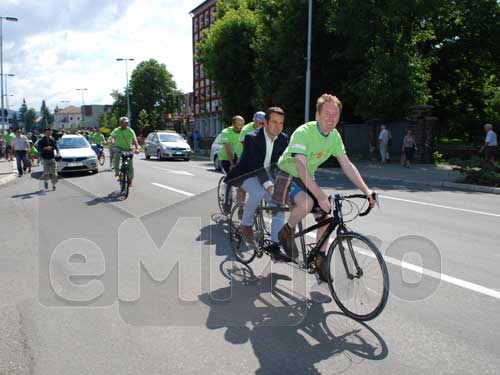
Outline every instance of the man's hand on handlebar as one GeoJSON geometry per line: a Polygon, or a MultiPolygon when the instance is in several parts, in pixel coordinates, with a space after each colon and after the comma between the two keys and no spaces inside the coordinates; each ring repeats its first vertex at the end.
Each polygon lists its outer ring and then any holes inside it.
{"type": "Polygon", "coordinates": [[[371,208],[375,207],[376,203],[376,195],[372,190],[368,190],[365,194],[366,195],[369,202],[369,204],[371,208]]]}

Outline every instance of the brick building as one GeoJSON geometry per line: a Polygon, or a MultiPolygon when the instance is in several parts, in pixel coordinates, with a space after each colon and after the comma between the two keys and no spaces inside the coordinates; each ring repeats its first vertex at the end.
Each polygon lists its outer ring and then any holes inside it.
{"type": "Polygon", "coordinates": [[[194,56],[196,52],[196,43],[200,41],[202,37],[202,31],[210,27],[215,22],[216,14],[216,6],[217,0],[206,0],[190,12],[192,19],[193,67],[193,107],[194,123],[195,129],[199,130],[202,137],[210,139],[215,137],[223,130],[221,103],[213,82],[208,77],[201,64],[194,61],[194,56]]]}

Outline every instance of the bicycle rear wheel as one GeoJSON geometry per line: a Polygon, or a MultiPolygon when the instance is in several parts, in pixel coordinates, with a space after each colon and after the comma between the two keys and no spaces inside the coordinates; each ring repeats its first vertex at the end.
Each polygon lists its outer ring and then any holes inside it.
{"type": "Polygon", "coordinates": [[[105,155],[103,151],[101,151],[99,155],[99,162],[100,166],[103,166],[105,163],[105,155]]]}
{"type": "MultiPolygon", "coordinates": [[[[239,261],[244,264],[248,264],[254,260],[257,254],[255,249],[247,245],[244,239],[240,229],[242,213],[243,213],[244,205],[245,204],[239,203],[233,206],[229,219],[229,231],[231,246],[233,253],[237,259],[239,261]]],[[[259,224],[254,224],[254,233],[258,233],[255,228],[259,224]]]]}
{"type": "Polygon", "coordinates": [[[389,280],[387,268],[381,253],[374,243],[364,236],[354,232],[348,232],[336,237],[329,250],[327,263],[329,280],[329,288],[333,298],[341,310],[348,316],[356,320],[363,321],[372,320],[380,314],[387,303],[389,291],[389,280]]]}

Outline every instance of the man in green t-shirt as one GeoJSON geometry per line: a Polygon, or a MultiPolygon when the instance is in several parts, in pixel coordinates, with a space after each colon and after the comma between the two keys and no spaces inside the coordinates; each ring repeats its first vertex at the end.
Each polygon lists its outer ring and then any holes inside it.
{"type": "MultiPolygon", "coordinates": [[[[128,127],[129,121],[128,117],[120,117],[119,122],[120,126],[114,129],[111,134],[111,138],[114,151],[113,166],[114,164],[115,177],[118,181],[119,177],[119,173],[121,156],[122,152],[131,151],[133,144],[135,147],[134,153],[137,154],[139,153],[139,145],[135,133],[132,129],[128,127]]],[[[134,176],[133,159],[131,159],[128,164],[129,168],[129,187],[132,187],[132,181],[134,176]]]]}
{"type": "MultiPolygon", "coordinates": [[[[297,128],[292,135],[288,146],[278,162],[278,168],[294,177],[288,198],[294,206],[291,211],[288,221],[281,230],[279,234],[280,242],[287,254],[294,259],[299,255],[293,237],[295,226],[315,207],[319,207],[328,214],[331,210],[331,204],[326,193],[316,184],[314,175],[319,166],[332,156],[336,157],[344,173],[368,198],[370,206],[374,206],[375,201],[370,190],[360,175],[357,169],[347,156],[340,134],[335,129],[340,119],[342,105],[339,99],[332,95],[324,94],[317,101],[316,121],[309,122],[297,128]]],[[[326,254],[326,245],[316,260],[316,266],[319,271],[320,278],[326,279],[323,266],[326,254]]],[[[327,227],[317,229],[317,240],[321,237],[327,227]]],[[[317,219],[322,219],[325,215],[317,215],[317,219]]]]}
{"type": "Polygon", "coordinates": [[[218,153],[218,157],[221,163],[222,170],[226,174],[236,165],[237,159],[237,155],[240,154],[241,156],[241,150],[242,146],[240,142],[240,133],[244,124],[244,119],[240,116],[234,116],[232,119],[232,126],[224,129],[221,134],[221,141],[222,147],[218,153]]]}
{"type": "Polygon", "coordinates": [[[7,133],[4,137],[5,147],[5,156],[9,161],[13,161],[13,155],[12,144],[11,146],[12,141],[15,137],[15,135],[12,130],[12,128],[7,129],[7,133]]]}
{"type": "Polygon", "coordinates": [[[241,155],[243,148],[245,136],[250,133],[264,126],[265,122],[265,113],[261,111],[259,111],[254,114],[253,118],[253,122],[251,122],[245,125],[242,129],[240,133],[241,150],[238,156],[242,156],[241,155]]]}

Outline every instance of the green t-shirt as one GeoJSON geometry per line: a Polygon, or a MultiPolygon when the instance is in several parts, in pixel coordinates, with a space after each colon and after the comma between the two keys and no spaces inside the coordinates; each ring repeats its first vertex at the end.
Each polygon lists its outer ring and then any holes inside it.
{"type": "Polygon", "coordinates": [[[38,153],[38,151],[35,146],[31,146],[30,150],[29,152],[30,156],[36,156],[38,153]]]}
{"type": "Polygon", "coordinates": [[[121,127],[118,127],[113,130],[112,134],[115,140],[115,146],[120,149],[128,151],[131,147],[134,139],[136,139],[136,137],[135,133],[132,129],[128,127],[124,130],[121,129],[121,127]]]}
{"type": "Polygon", "coordinates": [[[6,133],[4,137],[5,143],[7,146],[11,146],[11,143],[14,138],[15,138],[15,134],[13,133],[6,133]]]}
{"type": "Polygon", "coordinates": [[[105,138],[103,134],[99,133],[94,133],[92,139],[91,137],[92,143],[99,144],[104,144],[105,140],[105,138]]]}
{"type": "Polygon", "coordinates": [[[228,127],[223,130],[221,134],[221,142],[222,146],[218,154],[219,160],[229,160],[227,154],[224,144],[228,144],[231,146],[231,150],[238,155],[238,151],[241,155],[241,149],[242,147],[239,141],[239,137],[240,133],[236,133],[232,127],[228,127]]]}
{"type": "Polygon", "coordinates": [[[319,127],[316,121],[312,121],[300,126],[294,132],[291,137],[288,147],[278,161],[278,167],[282,170],[298,178],[299,176],[293,154],[302,154],[306,156],[307,160],[307,169],[310,175],[314,177],[315,172],[321,164],[322,164],[331,156],[337,157],[346,153],[345,148],[340,135],[335,128],[327,137],[320,133],[319,127]]]}
{"type": "Polygon", "coordinates": [[[243,143],[246,135],[254,131],[255,130],[254,123],[255,122],[250,122],[243,127],[240,133],[240,142],[243,143]]]}

